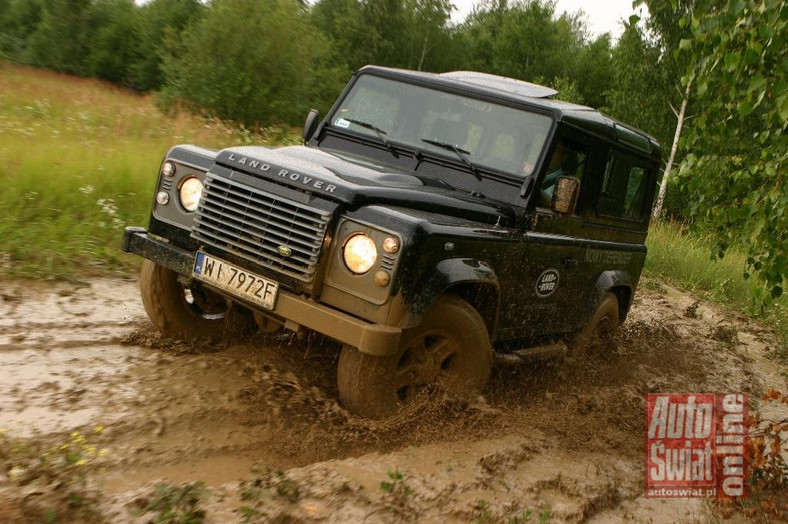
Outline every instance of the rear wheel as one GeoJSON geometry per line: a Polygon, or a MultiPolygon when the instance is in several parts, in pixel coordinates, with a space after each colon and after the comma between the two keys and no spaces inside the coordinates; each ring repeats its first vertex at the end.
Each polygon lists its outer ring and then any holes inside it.
{"type": "Polygon", "coordinates": [[[593,350],[597,349],[611,339],[613,334],[618,328],[620,323],[618,299],[614,293],[607,292],[594,314],[585,327],[580,330],[574,337],[571,343],[572,353],[576,355],[582,355],[593,350]]]}
{"type": "Polygon", "coordinates": [[[149,317],[158,330],[170,337],[178,339],[209,338],[214,340],[247,334],[256,329],[251,311],[230,302],[220,295],[196,286],[187,286],[178,281],[178,273],[146,259],[143,264],[140,279],[142,300],[149,317]]]}
{"type": "Polygon", "coordinates": [[[363,354],[354,347],[346,346],[342,349],[338,367],[338,388],[342,404],[352,412],[367,418],[382,418],[393,414],[412,401],[421,390],[430,385],[435,385],[452,396],[469,399],[478,395],[489,377],[492,361],[492,352],[486,327],[479,313],[467,302],[455,296],[443,296],[428,310],[419,326],[404,332],[398,351],[394,356],[380,357],[363,354]]]}

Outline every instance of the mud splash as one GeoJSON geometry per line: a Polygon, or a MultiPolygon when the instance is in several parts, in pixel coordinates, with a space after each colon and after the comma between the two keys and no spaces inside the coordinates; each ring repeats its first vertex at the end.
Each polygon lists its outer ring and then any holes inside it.
{"type": "MultiPolygon", "coordinates": [[[[211,521],[270,519],[385,522],[419,521],[553,521],[706,520],[709,509],[702,501],[658,501],[642,499],[643,395],[658,392],[745,392],[757,397],[768,387],[786,388],[784,370],[763,356],[775,342],[768,332],[665,286],[659,291],[640,290],[627,323],[612,344],[587,357],[496,370],[481,400],[471,404],[458,403],[427,391],[412,408],[385,422],[361,421],[336,403],[336,346],[318,338],[300,340],[290,336],[262,336],[231,345],[175,342],[156,333],[145,319],[134,282],[98,281],[86,286],[0,283],[0,426],[37,448],[58,444],[71,432],[86,432],[98,424],[104,427],[94,444],[109,450],[101,476],[100,509],[106,520],[130,520],[130,512],[149,499],[155,482],[174,485],[203,480],[213,494],[201,503],[211,521]]],[[[14,487],[0,472],[0,487],[13,501],[14,487]]],[[[10,516],[22,506],[4,508],[10,516]]]]}

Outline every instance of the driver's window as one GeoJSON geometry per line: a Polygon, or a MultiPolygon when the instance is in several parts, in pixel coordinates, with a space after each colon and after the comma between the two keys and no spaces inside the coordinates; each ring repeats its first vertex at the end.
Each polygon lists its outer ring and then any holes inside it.
{"type": "Polygon", "coordinates": [[[553,196],[559,177],[566,176],[582,180],[585,169],[588,146],[564,137],[558,137],[555,143],[546,168],[546,173],[540,185],[540,206],[551,207],[553,196]]]}

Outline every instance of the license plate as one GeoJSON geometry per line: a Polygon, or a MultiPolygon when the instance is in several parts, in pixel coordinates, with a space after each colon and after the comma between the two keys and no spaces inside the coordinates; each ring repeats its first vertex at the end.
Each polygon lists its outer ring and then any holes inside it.
{"type": "Polygon", "coordinates": [[[240,298],[261,306],[266,309],[273,310],[278,291],[278,283],[247,271],[225,261],[213,257],[202,252],[197,252],[193,273],[195,278],[212,285],[240,298]]]}

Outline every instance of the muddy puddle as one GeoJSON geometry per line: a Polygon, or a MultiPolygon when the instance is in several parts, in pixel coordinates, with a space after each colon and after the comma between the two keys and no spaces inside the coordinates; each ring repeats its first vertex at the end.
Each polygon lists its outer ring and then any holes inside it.
{"type": "MultiPolygon", "coordinates": [[[[482,399],[464,405],[427,393],[411,409],[390,420],[375,423],[351,416],[336,402],[335,371],[338,347],[320,337],[262,336],[227,345],[174,342],[155,333],[145,317],[134,281],[98,280],[85,285],[0,283],[0,429],[36,449],[53,449],[80,434],[104,453],[89,474],[98,512],[88,520],[148,522],[154,514],[146,512],[156,485],[184,486],[201,480],[209,492],[201,493],[199,505],[209,522],[271,521],[312,522],[526,522],[705,521],[715,518],[704,500],[645,499],[642,495],[643,459],[643,395],[651,392],[741,392],[757,397],[770,387],[787,390],[784,369],[765,357],[776,342],[769,332],[741,318],[734,318],[660,283],[640,291],[624,329],[605,351],[580,360],[567,359],[496,370],[482,399]]],[[[0,522],[34,517],[47,494],[13,491],[7,473],[0,473],[0,497],[13,502],[0,507],[0,522]]]]}

